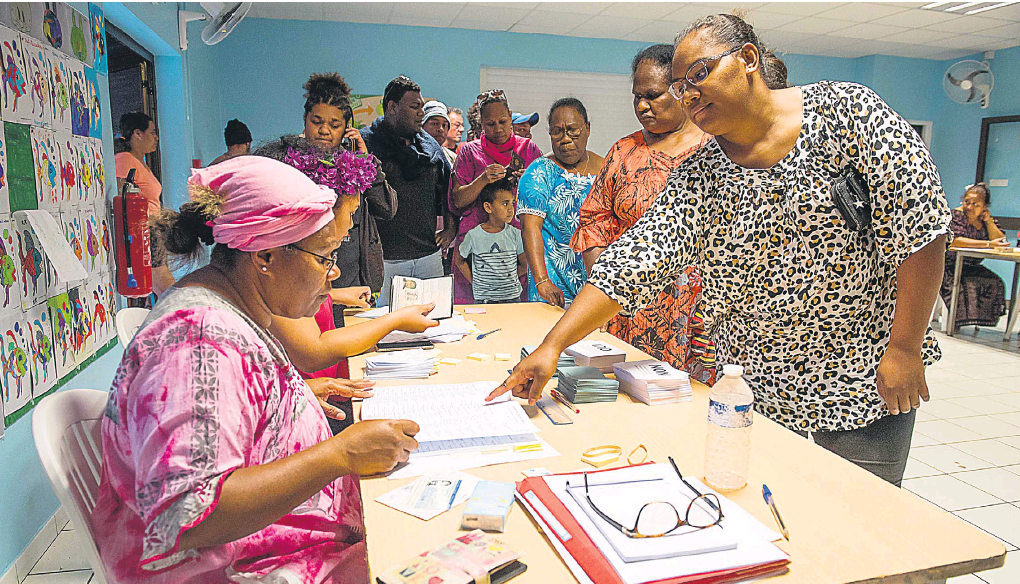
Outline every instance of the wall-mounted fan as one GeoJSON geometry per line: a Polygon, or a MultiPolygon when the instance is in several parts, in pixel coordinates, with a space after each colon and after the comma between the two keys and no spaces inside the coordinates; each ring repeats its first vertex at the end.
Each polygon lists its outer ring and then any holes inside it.
{"type": "Polygon", "coordinates": [[[204,28],[201,36],[204,43],[208,45],[213,45],[223,40],[245,16],[251,7],[252,2],[235,2],[229,3],[207,2],[200,2],[204,12],[198,12],[179,10],[178,16],[179,24],[179,41],[181,50],[187,50],[188,46],[187,31],[187,23],[194,21],[209,21],[208,25],[204,28]]]}
{"type": "Polygon", "coordinates": [[[943,88],[949,98],[958,103],[965,104],[980,104],[984,108],[988,106],[988,101],[994,80],[988,64],[984,62],[972,60],[965,60],[953,64],[947,71],[943,78],[943,88]]]}

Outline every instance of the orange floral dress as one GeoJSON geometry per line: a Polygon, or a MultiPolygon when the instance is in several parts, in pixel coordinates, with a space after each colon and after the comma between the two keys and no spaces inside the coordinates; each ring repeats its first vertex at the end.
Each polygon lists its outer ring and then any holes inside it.
{"type": "MultiPolygon", "coordinates": [[[[707,143],[711,136],[706,133],[698,145],[674,157],[653,149],[646,144],[642,132],[638,131],[619,140],[613,144],[587,198],[580,209],[580,224],[571,241],[571,248],[578,253],[594,247],[607,247],[637,222],[662,191],[671,172],[684,160],[707,143]]],[[[695,267],[688,267],[669,289],[662,291],[654,302],[629,317],[617,315],[606,324],[608,332],[653,356],[689,373],[702,382],[714,382],[715,353],[714,346],[701,329],[698,309],[702,288],[701,276],[695,267]]]]}

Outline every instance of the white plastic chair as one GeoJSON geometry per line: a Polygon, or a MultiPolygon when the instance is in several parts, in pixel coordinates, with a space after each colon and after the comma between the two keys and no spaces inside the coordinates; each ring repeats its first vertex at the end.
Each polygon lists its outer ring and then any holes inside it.
{"type": "Polygon", "coordinates": [[[98,552],[90,519],[95,506],[100,483],[102,458],[101,422],[109,396],[108,392],[89,389],[72,389],[53,394],[45,398],[35,407],[33,415],[33,434],[38,454],[52,486],[71,522],[95,574],[92,583],[108,583],[98,552]]]}
{"type": "Polygon", "coordinates": [[[126,348],[141,325],[148,315],[150,311],[149,309],[134,307],[129,307],[118,311],[115,318],[119,341],[122,346],[126,348]]]}

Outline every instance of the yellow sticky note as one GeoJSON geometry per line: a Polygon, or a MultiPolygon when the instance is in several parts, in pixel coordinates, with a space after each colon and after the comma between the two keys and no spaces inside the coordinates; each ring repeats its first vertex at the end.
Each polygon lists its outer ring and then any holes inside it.
{"type": "Polygon", "coordinates": [[[500,361],[507,361],[511,360],[511,354],[509,353],[495,353],[495,360],[500,361]]]}
{"type": "Polygon", "coordinates": [[[468,355],[467,354],[467,358],[473,360],[482,362],[491,360],[491,355],[484,353],[473,353],[468,355]]]}
{"type": "Polygon", "coordinates": [[[441,364],[448,365],[458,365],[461,361],[460,359],[454,358],[444,358],[439,361],[441,364]]]}

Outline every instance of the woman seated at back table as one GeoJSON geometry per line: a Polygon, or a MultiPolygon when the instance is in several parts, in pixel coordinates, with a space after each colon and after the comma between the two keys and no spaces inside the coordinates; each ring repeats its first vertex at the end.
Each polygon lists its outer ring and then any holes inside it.
{"type": "Polygon", "coordinates": [[[298,170],[271,159],[246,155],[194,172],[189,182],[193,201],[160,216],[169,253],[194,257],[202,243],[215,244],[210,263],[177,282],[160,300],[126,350],[115,378],[102,427],[103,471],[92,523],[106,571],[118,583],[300,582],[305,583],[367,582],[369,578],[358,476],[388,471],[415,449],[418,426],[410,420],[360,421],[333,438],[321,407],[268,329],[274,317],[310,318],[330,293],[330,281],[336,277],[335,253],[344,235],[334,220],[335,191],[315,184],[298,170]]]}
{"type": "MultiPolygon", "coordinates": [[[[964,258],[963,263],[954,326],[956,330],[967,325],[994,327],[1006,312],[1005,285],[1001,278],[981,264],[982,258],[964,258]]],[[[990,192],[986,183],[978,183],[967,187],[961,206],[952,210],[952,221],[950,227],[954,235],[953,247],[985,249],[1004,249],[1010,245],[990,214],[990,192]]],[[[948,307],[951,303],[957,253],[951,251],[947,253],[944,275],[939,293],[948,307]]]]}

